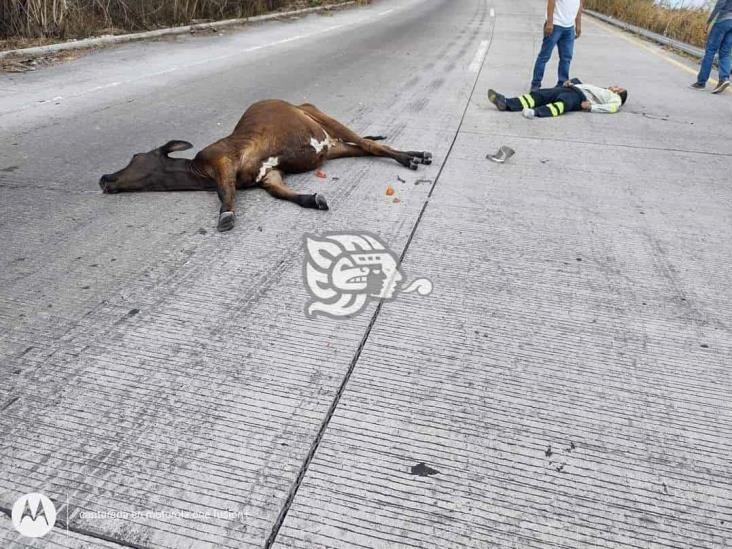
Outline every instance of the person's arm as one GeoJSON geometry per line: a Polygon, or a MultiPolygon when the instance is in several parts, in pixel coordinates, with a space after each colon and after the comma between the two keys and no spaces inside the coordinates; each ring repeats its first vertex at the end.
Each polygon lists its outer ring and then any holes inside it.
{"type": "Polygon", "coordinates": [[[600,104],[592,104],[589,109],[583,109],[593,113],[616,113],[619,109],[622,104],[622,101],[619,95],[613,93],[613,96],[608,103],[600,104]]]}
{"type": "Polygon", "coordinates": [[[576,38],[580,38],[580,37],[582,33],[582,27],[581,22],[583,10],[583,0],[580,0],[580,4],[578,12],[575,20],[575,24],[576,38]]]}
{"type": "Polygon", "coordinates": [[[717,1],[707,21],[708,27],[710,27],[712,23],[716,18],[720,11],[722,6],[722,3],[726,1],[724,0],[717,0],[717,1]]]}
{"type": "Polygon", "coordinates": [[[547,0],[547,19],[545,23],[544,30],[544,34],[547,36],[552,34],[554,26],[553,21],[554,14],[556,2],[556,0],[547,0]]]}

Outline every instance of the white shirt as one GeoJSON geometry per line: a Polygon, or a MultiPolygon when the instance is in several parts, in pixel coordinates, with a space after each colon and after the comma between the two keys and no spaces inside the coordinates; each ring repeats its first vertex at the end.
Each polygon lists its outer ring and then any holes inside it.
{"type": "Polygon", "coordinates": [[[553,24],[563,27],[571,27],[575,25],[575,20],[580,7],[580,0],[556,0],[553,20],[553,24]]]}
{"type": "Polygon", "coordinates": [[[580,90],[591,105],[591,112],[596,113],[617,113],[622,104],[622,98],[617,94],[608,89],[586,84],[572,85],[573,88],[580,90]]]}

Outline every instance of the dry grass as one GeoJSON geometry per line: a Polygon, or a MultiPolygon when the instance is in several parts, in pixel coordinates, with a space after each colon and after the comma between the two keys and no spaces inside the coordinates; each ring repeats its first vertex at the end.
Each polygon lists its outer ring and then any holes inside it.
{"type": "Polygon", "coordinates": [[[708,15],[708,10],[683,8],[672,8],[660,5],[652,0],[585,0],[585,7],[602,13],[671,38],[704,48],[706,37],[706,22],[708,15]]]}
{"type": "Polygon", "coordinates": [[[165,26],[183,25],[203,21],[245,17],[294,5],[316,6],[326,2],[322,0],[0,0],[0,43],[6,47],[10,44],[38,43],[103,34],[148,30],[165,26]]]}

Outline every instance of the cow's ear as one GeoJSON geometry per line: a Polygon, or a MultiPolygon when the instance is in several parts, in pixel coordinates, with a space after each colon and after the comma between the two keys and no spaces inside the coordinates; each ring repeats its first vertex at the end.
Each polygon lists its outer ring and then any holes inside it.
{"type": "Polygon", "coordinates": [[[191,149],[193,146],[192,144],[186,141],[178,140],[172,140],[164,145],[159,149],[163,154],[168,155],[169,153],[191,149]]]}

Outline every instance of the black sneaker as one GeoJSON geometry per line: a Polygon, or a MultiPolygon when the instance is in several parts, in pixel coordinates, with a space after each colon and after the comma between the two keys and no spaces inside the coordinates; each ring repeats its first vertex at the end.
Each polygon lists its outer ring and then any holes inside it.
{"type": "Polygon", "coordinates": [[[489,101],[495,105],[499,111],[504,111],[507,109],[506,100],[505,96],[496,92],[495,90],[489,88],[488,93],[488,97],[489,101]]]}
{"type": "Polygon", "coordinates": [[[713,94],[717,94],[721,93],[728,88],[730,84],[730,80],[721,80],[717,85],[712,91],[711,93],[713,94]]]}
{"type": "Polygon", "coordinates": [[[698,90],[702,90],[706,88],[705,84],[697,82],[696,82],[692,84],[691,83],[690,88],[698,90]]]}

